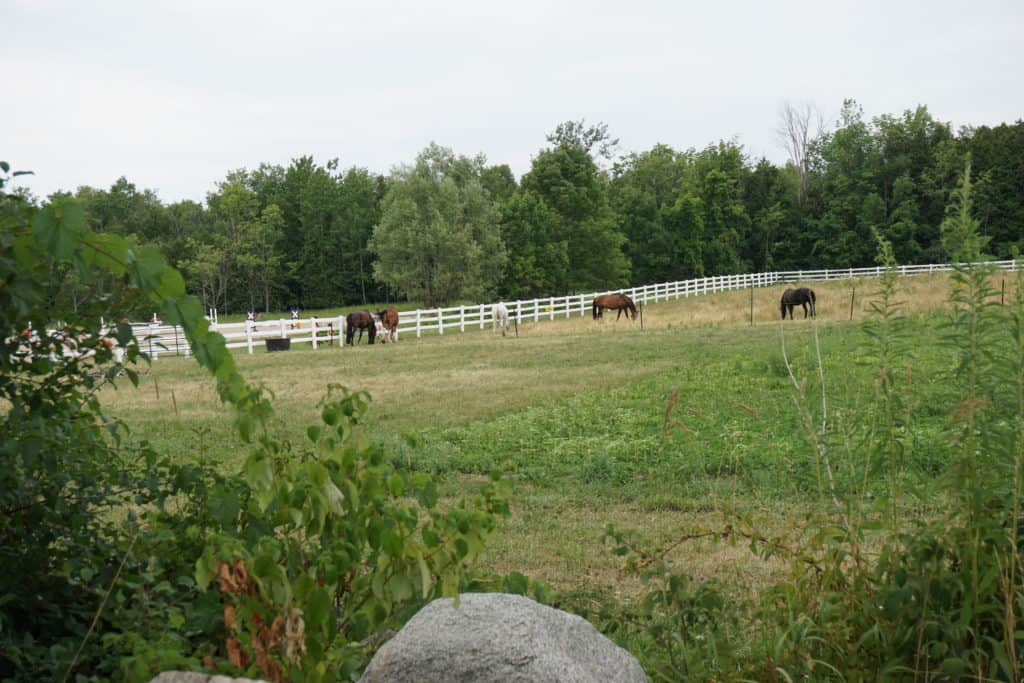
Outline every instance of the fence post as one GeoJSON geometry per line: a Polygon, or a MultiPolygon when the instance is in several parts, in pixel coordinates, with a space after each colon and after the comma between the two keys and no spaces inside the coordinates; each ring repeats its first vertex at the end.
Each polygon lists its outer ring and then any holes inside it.
{"type": "Polygon", "coordinates": [[[420,309],[416,309],[416,334],[417,338],[421,338],[421,313],[420,309]]]}
{"type": "Polygon", "coordinates": [[[443,336],[444,332],[443,331],[443,312],[441,308],[437,308],[438,326],[438,333],[443,336]]]}
{"type": "Polygon", "coordinates": [[[485,305],[480,303],[480,310],[479,317],[480,329],[482,330],[484,329],[484,325],[485,305]]]}
{"type": "Polygon", "coordinates": [[[464,333],[465,331],[465,306],[460,304],[460,331],[464,333]]]}
{"type": "Polygon", "coordinates": [[[286,336],[285,329],[285,323],[284,319],[279,319],[279,335],[282,339],[286,336]]]}
{"type": "Polygon", "coordinates": [[[251,321],[247,321],[245,327],[247,343],[248,353],[253,355],[253,346],[252,331],[253,325],[251,321]]]}
{"type": "Polygon", "coordinates": [[[318,349],[317,328],[317,320],[315,316],[312,316],[311,319],[312,349],[318,349]]]}
{"type": "Polygon", "coordinates": [[[338,336],[338,343],[339,349],[343,349],[345,344],[346,321],[346,317],[343,315],[339,315],[338,336]]]}

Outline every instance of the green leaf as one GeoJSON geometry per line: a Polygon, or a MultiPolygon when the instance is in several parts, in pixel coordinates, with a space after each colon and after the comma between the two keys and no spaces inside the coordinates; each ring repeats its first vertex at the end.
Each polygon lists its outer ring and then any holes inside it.
{"type": "Polygon", "coordinates": [[[122,237],[112,233],[87,234],[82,240],[83,247],[83,254],[87,262],[110,273],[119,276],[125,274],[128,257],[128,244],[122,237]]]}
{"type": "Polygon", "coordinates": [[[962,675],[967,668],[967,664],[966,661],[958,657],[951,657],[943,661],[940,666],[941,671],[949,677],[956,678],[962,675]]]}
{"type": "Polygon", "coordinates": [[[433,585],[432,574],[422,554],[423,553],[417,553],[416,558],[420,572],[422,597],[426,599],[429,595],[433,585]]]}
{"type": "Polygon", "coordinates": [[[323,492],[328,508],[332,514],[339,515],[343,514],[343,509],[344,495],[331,479],[327,479],[323,485],[323,492]]]}
{"type": "Polygon", "coordinates": [[[54,257],[60,259],[69,258],[79,246],[79,239],[84,228],[84,216],[80,207],[75,202],[65,202],[61,203],[53,202],[36,212],[32,224],[33,236],[54,257]]]}
{"type": "Polygon", "coordinates": [[[310,594],[306,602],[304,613],[306,628],[314,631],[319,630],[326,624],[327,620],[331,613],[331,600],[329,595],[325,589],[321,587],[317,587],[310,594]]]}
{"type": "Polygon", "coordinates": [[[397,473],[390,474],[388,481],[388,487],[390,492],[393,497],[400,497],[404,491],[405,485],[403,477],[397,473]]]}
{"type": "Polygon", "coordinates": [[[169,299],[179,299],[185,295],[185,285],[184,280],[180,273],[175,269],[165,265],[162,272],[157,289],[159,294],[164,298],[169,299]]]}

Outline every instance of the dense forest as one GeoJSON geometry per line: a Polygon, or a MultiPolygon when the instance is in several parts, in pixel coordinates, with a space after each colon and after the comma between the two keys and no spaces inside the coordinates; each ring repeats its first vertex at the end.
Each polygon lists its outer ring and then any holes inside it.
{"type": "MultiPolygon", "coordinates": [[[[1024,122],[953,130],[924,108],[867,119],[859,104],[848,99],[834,125],[821,127],[812,108],[785,107],[778,129],[791,158],[784,166],[747,156],[738,141],[722,142],[700,149],[677,150],[660,144],[646,151],[619,154],[606,125],[576,121],[559,124],[518,182],[507,165],[489,165],[483,156],[465,157],[435,143],[385,177],[332,160],[322,165],[305,155],[284,166],[267,164],[229,172],[202,204],[191,201],[166,202],[122,177],[107,190],[86,187],[47,198],[58,203],[73,195],[84,208],[91,229],[161,246],[171,264],[184,274],[190,291],[221,312],[313,308],[411,299],[430,306],[462,299],[519,298],[728,273],[872,265],[874,258],[873,228],[892,241],[898,261],[906,264],[945,261],[938,236],[944,208],[968,157],[973,167],[976,214],[994,255],[1006,258],[1024,239],[1024,122]]],[[[60,289],[72,307],[83,293],[73,281],[60,289]]]]}

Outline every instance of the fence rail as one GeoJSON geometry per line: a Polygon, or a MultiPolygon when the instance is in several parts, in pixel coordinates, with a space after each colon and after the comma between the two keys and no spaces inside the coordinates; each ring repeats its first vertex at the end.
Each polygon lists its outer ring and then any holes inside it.
{"type": "MultiPolygon", "coordinates": [[[[512,316],[525,323],[587,315],[593,299],[600,294],[625,293],[639,303],[651,303],[727,291],[799,282],[814,282],[880,276],[884,269],[880,267],[806,270],[716,276],[556,297],[503,301],[512,316]]],[[[312,317],[299,320],[279,319],[234,323],[211,323],[211,328],[224,335],[227,348],[244,348],[251,354],[268,339],[290,338],[291,343],[310,343],[313,348],[336,345],[344,348],[345,316],[328,318],[312,317]]],[[[398,335],[445,334],[449,332],[482,329],[492,324],[492,304],[475,304],[441,308],[400,311],[398,335]]],[[[176,325],[132,324],[141,347],[155,359],[162,354],[190,356],[190,349],[182,332],[176,325]]],[[[954,264],[899,265],[900,276],[908,276],[951,271],[954,264]]],[[[1014,260],[987,262],[996,268],[1013,272],[1017,268],[1014,260]]]]}

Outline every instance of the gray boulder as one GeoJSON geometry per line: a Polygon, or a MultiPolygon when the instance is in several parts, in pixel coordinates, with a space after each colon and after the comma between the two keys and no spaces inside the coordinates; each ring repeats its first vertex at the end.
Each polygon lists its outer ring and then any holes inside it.
{"type": "Polygon", "coordinates": [[[160,673],[149,682],[152,683],[267,683],[264,681],[245,678],[235,678],[219,675],[192,672],[170,671],[160,673]]]}
{"type": "Polygon", "coordinates": [[[606,683],[610,682],[645,683],[647,679],[637,660],[597,631],[589,622],[577,616],[542,605],[522,596],[503,594],[463,594],[456,609],[451,598],[435,600],[418,612],[398,633],[379,650],[362,676],[359,683],[606,683]]]}

